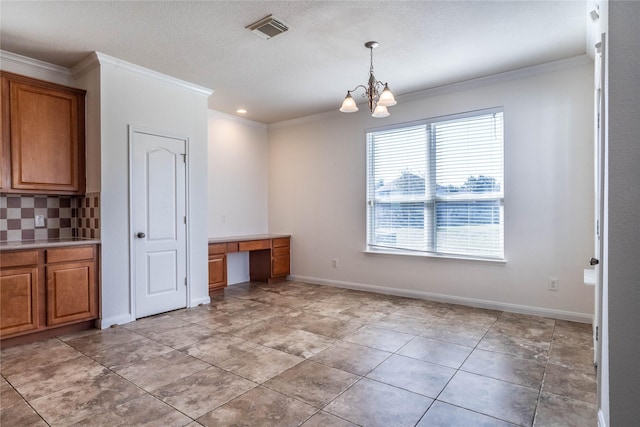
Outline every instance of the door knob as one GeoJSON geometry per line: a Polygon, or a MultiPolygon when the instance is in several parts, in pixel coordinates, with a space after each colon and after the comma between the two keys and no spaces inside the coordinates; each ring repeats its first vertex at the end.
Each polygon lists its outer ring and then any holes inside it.
{"type": "Polygon", "coordinates": [[[138,238],[142,238],[146,237],[146,234],[143,232],[138,232],[137,235],[138,238]]]}
{"type": "Polygon", "coordinates": [[[599,260],[595,258],[592,257],[589,262],[590,265],[592,266],[597,265],[599,264],[599,260]]]}

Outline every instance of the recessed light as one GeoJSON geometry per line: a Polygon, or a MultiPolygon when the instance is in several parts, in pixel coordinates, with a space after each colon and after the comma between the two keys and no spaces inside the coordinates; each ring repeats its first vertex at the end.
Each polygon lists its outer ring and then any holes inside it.
{"type": "Polygon", "coordinates": [[[247,110],[245,109],[240,108],[236,110],[236,113],[242,114],[246,114],[247,112],[247,110]]]}

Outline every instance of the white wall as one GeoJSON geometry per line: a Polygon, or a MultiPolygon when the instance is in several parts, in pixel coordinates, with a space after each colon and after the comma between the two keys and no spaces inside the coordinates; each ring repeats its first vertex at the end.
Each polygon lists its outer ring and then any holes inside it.
{"type": "Polygon", "coordinates": [[[202,232],[207,226],[207,96],[151,72],[100,54],[100,62],[101,180],[101,199],[102,283],[101,296],[102,311],[101,328],[133,320],[130,293],[130,254],[129,247],[131,234],[129,228],[129,155],[128,126],[132,125],[189,138],[188,178],[190,187],[188,212],[189,220],[188,250],[190,254],[188,273],[190,284],[188,306],[209,302],[207,282],[207,236],[202,232]]]}
{"type": "Polygon", "coordinates": [[[611,1],[608,5],[607,55],[608,76],[606,85],[608,106],[606,143],[607,147],[606,185],[605,250],[603,262],[605,270],[604,291],[608,298],[608,305],[603,314],[603,350],[601,382],[600,421],[614,427],[637,425],[640,418],[640,335],[638,331],[640,320],[640,225],[638,221],[640,204],[640,122],[639,118],[640,106],[640,34],[637,29],[640,18],[640,3],[611,1]]]}
{"type": "MultiPolygon", "coordinates": [[[[208,200],[208,237],[217,237],[268,233],[268,160],[267,129],[265,125],[215,111],[209,109],[208,120],[208,185],[209,189],[208,200]]],[[[227,256],[227,279],[228,285],[249,281],[248,253],[232,253],[227,256]]]]}
{"type": "Polygon", "coordinates": [[[292,233],[292,274],[295,278],[359,288],[383,287],[382,291],[417,296],[424,296],[590,322],[593,312],[593,288],[583,285],[583,269],[593,250],[593,151],[592,147],[593,65],[585,56],[533,69],[431,91],[400,99],[387,119],[372,119],[364,108],[353,114],[328,113],[315,117],[272,125],[269,131],[269,228],[271,232],[292,233]],[[505,243],[506,264],[460,260],[366,254],[365,167],[365,132],[367,128],[487,108],[504,106],[505,134],[505,243]],[[547,291],[548,277],[559,277],[560,291],[547,291]],[[340,268],[331,268],[331,258],[338,258],[340,268]]]}

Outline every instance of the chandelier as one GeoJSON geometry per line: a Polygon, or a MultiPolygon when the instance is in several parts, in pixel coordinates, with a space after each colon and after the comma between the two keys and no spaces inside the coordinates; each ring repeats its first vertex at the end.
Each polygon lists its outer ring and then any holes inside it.
{"type": "Polygon", "coordinates": [[[380,118],[389,116],[390,114],[387,108],[397,104],[393,94],[389,88],[387,83],[383,83],[375,78],[373,72],[373,51],[379,44],[374,41],[369,41],[363,45],[370,50],[370,67],[368,85],[358,85],[353,89],[348,91],[340,109],[341,112],[350,113],[355,112],[359,110],[351,94],[360,88],[364,88],[365,92],[362,96],[368,98],[368,105],[373,117],[380,118]]]}

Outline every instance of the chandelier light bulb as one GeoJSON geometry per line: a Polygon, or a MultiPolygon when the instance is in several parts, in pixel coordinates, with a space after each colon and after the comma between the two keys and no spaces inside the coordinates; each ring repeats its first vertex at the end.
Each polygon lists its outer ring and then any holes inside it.
{"type": "Polygon", "coordinates": [[[348,91],[340,109],[341,112],[350,113],[355,112],[359,110],[353,98],[350,93],[350,91],[348,91]]]}
{"type": "Polygon", "coordinates": [[[384,89],[381,94],[377,103],[378,106],[382,106],[387,107],[396,105],[397,103],[393,94],[386,83],[385,84],[384,89]]]}

